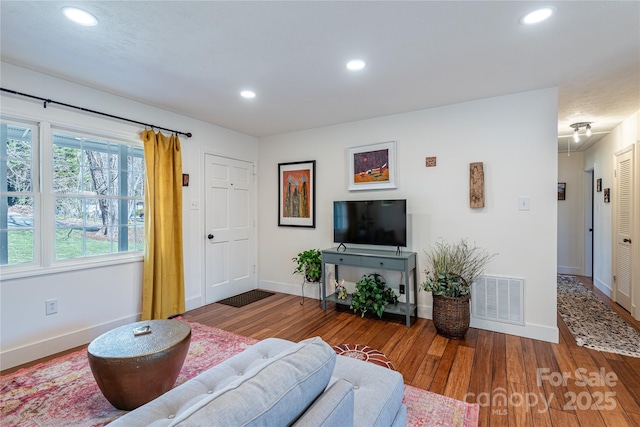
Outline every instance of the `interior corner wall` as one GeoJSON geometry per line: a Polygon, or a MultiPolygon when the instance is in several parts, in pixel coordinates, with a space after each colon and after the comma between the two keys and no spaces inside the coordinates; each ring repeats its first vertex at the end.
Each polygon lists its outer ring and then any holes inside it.
{"type": "MultiPolygon", "coordinates": [[[[408,249],[418,253],[419,284],[424,280],[423,264],[424,252],[440,239],[455,240],[464,238],[500,255],[487,267],[486,274],[525,279],[525,327],[490,321],[471,323],[475,327],[554,342],[558,340],[556,317],[557,229],[557,89],[551,88],[333,126],[263,138],[259,142],[260,181],[259,204],[259,284],[261,288],[300,294],[302,279],[292,273],[294,265],[290,258],[308,248],[327,248],[333,246],[332,201],[340,200],[404,198],[408,200],[408,249]],[[278,227],[278,162],[316,160],[316,228],[278,227]],[[347,148],[397,140],[397,190],[349,191],[347,187],[347,148]],[[469,204],[469,166],[470,162],[484,162],[486,205],[481,209],[470,209],[469,204]],[[519,210],[518,197],[529,197],[531,209],[526,211],[519,210]],[[437,156],[437,167],[425,167],[425,157],[437,156]]],[[[418,291],[419,317],[430,317],[432,300],[430,292],[418,291]]],[[[358,281],[358,273],[346,273],[351,281],[358,281]]]]}
{"type": "Polygon", "coordinates": [[[566,184],[565,200],[558,200],[558,230],[557,234],[558,242],[558,274],[584,275],[584,230],[585,226],[584,215],[584,152],[574,152],[569,155],[562,153],[558,153],[558,182],[566,184]]]}
{"type": "MultiPolygon", "coordinates": [[[[607,295],[611,296],[613,288],[612,247],[613,242],[612,232],[612,203],[605,203],[603,196],[605,188],[612,188],[614,183],[614,165],[615,153],[638,142],[640,138],[640,110],[622,122],[602,139],[586,151],[584,157],[584,169],[594,169],[594,180],[602,178],[602,187],[603,191],[594,195],[594,248],[593,281],[595,286],[607,295]]],[[[638,199],[638,181],[636,177],[636,187],[635,194],[638,199]]],[[[635,293],[640,299],[640,288],[635,293]]],[[[638,288],[640,284],[636,283],[634,288],[638,288]]],[[[636,167],[640,169],[640,165],[636,163],[636,167]]],[[[640,281],[640,277],[635,279],[640,281]]]]}
{"type": "MultiPolygon", "coordinates": [[[[33,272],[22,277],[8,278],[4,270],[0,281],[0,368],[4,369],[90,342],[94,338],[112,328],[138,320],[141,308],[142,260],[142,255],[120,263],[86,265],[81,268],[57,268],[44,273],[33,272]],[[58,298],[59,313],[45,316],[45,301],[51,298],[58,298]]],[[[200,209],[190,210],[190,201],[197,201],[203,206],[203,153],[207,152],[256,163],[258,159],[257,138],[239,133],[94,89],[20,67],[1,61],[1,86],[10,89],[140,121],[193,133],[193,138],[181,137],[183,157],[183,172],[190,174],[189,187],[183,187],[183,240],[185,280],[185,297],[188,310],[204,305],[203,287],[204,279],[204,212],[200,209]]],[[[141,130],[140,126],[51,105],[44,109],[41,102],[2,93],[0,99],[2,116],[35,122],[48,121],[85,131],[92,131],[136,141],[141,130]]]]}

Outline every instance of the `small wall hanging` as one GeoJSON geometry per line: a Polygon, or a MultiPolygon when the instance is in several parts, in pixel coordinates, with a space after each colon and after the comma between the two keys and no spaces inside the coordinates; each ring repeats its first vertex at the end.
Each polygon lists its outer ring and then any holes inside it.
{"type": "Polygon", "coordinates": [[[470,208],[483,208],[485,203],[484,186],[484,179],[483,162],[476,162],[474,163],[470,163],[470,208]]]}
{"type": "Polygon", "coordinates": [[[565,200],[566,198],[566,183],[558,183],[558,200],[565,200]]]}

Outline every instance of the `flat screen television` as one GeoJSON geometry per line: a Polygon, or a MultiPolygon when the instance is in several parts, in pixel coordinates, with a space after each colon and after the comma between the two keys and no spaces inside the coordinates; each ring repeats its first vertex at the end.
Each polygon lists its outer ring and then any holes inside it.
{"type": "Polygon", "coordinates": [[[333,219],[334,229],[334,242],[344,244],[361,244],[406,247],[407,243],[407,225],[406,200],[378,200],[356,201],[334,201],[333,219]]]}

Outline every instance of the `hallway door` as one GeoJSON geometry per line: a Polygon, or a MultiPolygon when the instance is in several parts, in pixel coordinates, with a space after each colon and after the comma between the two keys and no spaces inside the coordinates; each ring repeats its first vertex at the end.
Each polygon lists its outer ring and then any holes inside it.
{"type": "Polygon", "coordinates": [[[632,267],[633,254],[632,237],[634,195],[633,146],[630,149],[616,155],[615,186],[614,201],[614,235],[615,239],[614,248],[614,277],[616,302],[628,311],[632,312],[632,297],[633,293],[632,284],[632,267]]]}
{"type": "Polygon", "coordinates": [[[583,275],[587,277],[593,278],[594,243],[594,187],[595,183],[594,176],[594,170],[590,168],[585,174],[585,217],[584,252],[584,268],[583,275]]]}

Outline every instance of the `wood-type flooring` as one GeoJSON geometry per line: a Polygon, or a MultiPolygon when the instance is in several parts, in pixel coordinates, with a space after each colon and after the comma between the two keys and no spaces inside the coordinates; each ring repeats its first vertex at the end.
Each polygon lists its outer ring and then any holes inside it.
{"type": "MultiPolygon", "coordinates": [[[[480,404],[479,426],[558,426],[640,426],[640,359],[578,347],[559,314],[557,318],[561,341],[557,344],[471,328],[463,340],[448,340],[438,335],[429,319],[418,319],[408,329],[402,320],[383,320],[361,317],[347,310],[337,310],[334,304],[329,303],[326,311],[321,310],[318,300],[306,298],[303,306],[299,296],[277,293],[272,296],[240,308],[215,303],[189,311],[182,316],[186,319],[258,339],[276,337],[296,341],[319,335],[331,345],[346,344],[362,344],[378,349],[391,359],[407,384],[457,399],[480,404]]],[[[640,323],[596,289],[587,277],[578,278],[634,327],[640,331],[640,323]]],[[[1,372],[5,374],[53,357],[52,356],[1,372]]]]}

